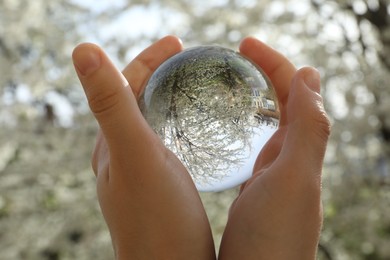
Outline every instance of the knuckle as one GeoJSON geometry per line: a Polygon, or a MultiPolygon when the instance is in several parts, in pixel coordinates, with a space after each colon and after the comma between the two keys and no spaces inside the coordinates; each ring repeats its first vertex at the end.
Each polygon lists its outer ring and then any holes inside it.
{"type": "Polygon", "coordinates": [[[93,96],[89,98],[88,102],[91,110],[95,115],[99,115],[107,112],[112,110],[118,103],[119,99],[119,94],[113,91],[112,92],[104,93],[96,93],[93,96]]]}
{"type": "Polygon", "coordinates": [[[313,121],[316,126],[318,126],[314,128],[317,130],[317,134],[325,140],[327,140],[329,136],[331,133],[331,123],[329,118],[324,108],[323,104],[322,99],[316,102],[317,109],[314,111],[316,111],[313,116],[313,121]]]}

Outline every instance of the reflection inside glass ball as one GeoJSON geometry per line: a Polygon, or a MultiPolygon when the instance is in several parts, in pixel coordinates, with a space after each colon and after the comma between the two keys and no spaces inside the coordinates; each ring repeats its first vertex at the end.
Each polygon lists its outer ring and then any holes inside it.
{"type": "Polygon", "coordinates": [[[252,174],[254,163],[262,147],[277,129],[279,122],[279,112],[277,99],[273,88],[270,82],[263,72],[253,63],[235,51],[217,46],[201,46],[187,49],[177,54],[166,61],[154,72],[147,85],[140,103],[141,111],[149,124],[161,138],[167,148],[177,155],[192,177],[199,191],[219,191],[239,185],[249,179],[252,174]]]}

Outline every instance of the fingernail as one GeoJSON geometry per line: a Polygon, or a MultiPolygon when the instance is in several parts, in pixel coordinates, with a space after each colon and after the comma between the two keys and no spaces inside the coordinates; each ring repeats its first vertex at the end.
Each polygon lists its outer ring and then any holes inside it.
{"type": "Polygon", "coordinates": [[[305,74],[304,79],[305,84],[313,91],[317,93],[320,93],[320,75],[317,69],[312,68],[310,71],[305,74]]]}
{"type": "Polygon", "coordinates": [[[74,62],[75,66],[80,74],[83,76],[87,76],[91,74],[95,71],[100,67],[101,61],[100,53],[96,50],[89,50],[83,52],[78,55],[74,62]]]}

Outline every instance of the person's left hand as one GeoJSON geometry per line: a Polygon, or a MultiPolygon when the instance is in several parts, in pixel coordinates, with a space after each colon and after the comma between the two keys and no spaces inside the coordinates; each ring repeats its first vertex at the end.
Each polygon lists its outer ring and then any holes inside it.
{"type": "Polygon", "coordinates": [[[241,186],[240,194],[231,206],[227,223],[221,244],[219,258],[224,259],[315,259],[322,225],[321,183],[323,162],[328,139],[330,132],[330,123],[323,106],[323,102],[320,93],[320,77],[318,71],[311,67],[307,67],[297,70],[293,64],[282,54],[255,38],[249,37],[241,41],[240,52],[261,67],[271,80],[279,100],[279,106],[281,114],[279,128],[263,148],[256,161],[251,178],[241,186]]]}
{"type": "Polygon", "coordinates": [[[98,136],[92,163],[97,179],[97,189],[100,206],[111,233],[116,259],[215,259],[215,254],[210,226],[198,193],[190,176],[176,156],[167,149],[146,122],[140,112],[137,102],[147,81],[155,69],[169,57],[182,50],[181,42],[175,37],[168,35],[145,50],[130,63],[122,73],[116,69],[104,52],[96,45],[82,44],[75,48],[73,55],[74,65],[87,97],[90,107],[100,126],[101,132],[98,136]]]}

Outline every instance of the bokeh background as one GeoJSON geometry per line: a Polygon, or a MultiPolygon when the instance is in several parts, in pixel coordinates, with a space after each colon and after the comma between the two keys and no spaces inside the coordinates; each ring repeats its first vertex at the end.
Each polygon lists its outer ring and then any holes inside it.
{"type": "MultiPolygon", "coordinates": [[[[98,0],[0,0],[0,259],[113,259],[110,237],[99,210],[95,189],[95,182],[89,163],[97,126],[91,115],[71,63],[71,52],[78,43],[86,41],[94,42],[104,47],[118,67],[122,68],[142,50],[160,37],[171,33],[181,37],[186,47],[203,44],[218,44],[237,49],[241,39],[249,34],[255,36],[282,52],[299,67],[306,65],[316,66],[322,75],[322,92],[333,127],[324,167],[323,197],[325,219],[318,259],[390,259],[390,17],[390,0],[199,0],[112,0],[108,1],[98,0]]],[[[238,190],[233,189],[225,192],[201,194],[211,222],[217,247],[226,221],[226,213],[238,190]]]]}

